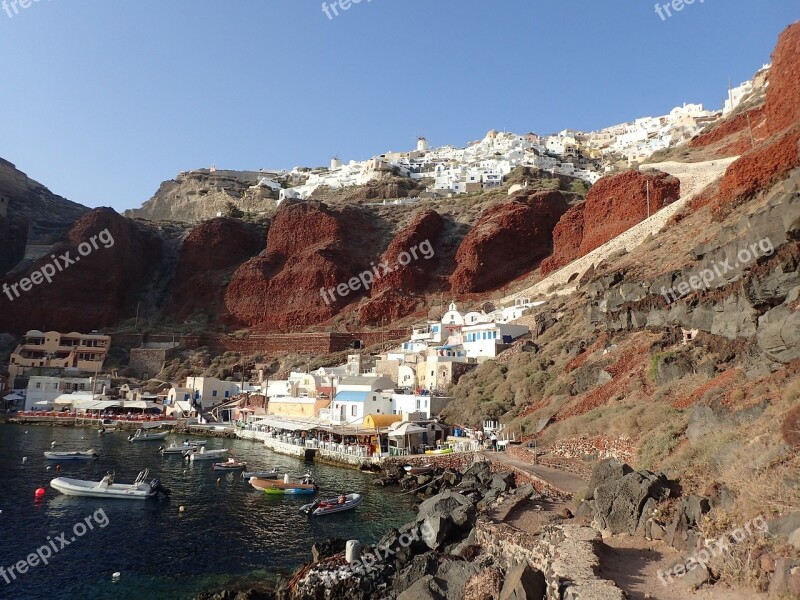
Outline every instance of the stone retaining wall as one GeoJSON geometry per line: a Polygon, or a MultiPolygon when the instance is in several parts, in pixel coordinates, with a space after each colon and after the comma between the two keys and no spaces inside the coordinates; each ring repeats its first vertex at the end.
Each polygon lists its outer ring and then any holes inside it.
{"type": "Polygon", "coordinates": [[[624,600],[625,595],[614,583],[599,577],[599,561],[597,550],[602,541],[600,533],[592,528],[578,525],[547,525],[539,535],[532,535],[505,524],[493,523],[481,517],[476,524],[476,540],[483,550],[497,559],[501,566],[508,570],[522,562],[526,562],[543,573],[547,583],[547,600],[624,600]]]}

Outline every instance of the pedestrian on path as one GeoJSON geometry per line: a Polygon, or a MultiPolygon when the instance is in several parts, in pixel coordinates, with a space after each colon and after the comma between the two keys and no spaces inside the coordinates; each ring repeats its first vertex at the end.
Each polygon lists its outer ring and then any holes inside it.
{"type": "Polygon", "coordinates": [[[490,437],[491,441],[492,450],[496,452],[497,450],[497,443],[498,439],[495,433],[493,432],[490,437]]]}

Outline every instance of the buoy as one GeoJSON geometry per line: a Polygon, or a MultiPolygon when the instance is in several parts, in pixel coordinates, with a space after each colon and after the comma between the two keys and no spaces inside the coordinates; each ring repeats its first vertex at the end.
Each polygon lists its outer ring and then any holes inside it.
{"type": "Polygon", "coordinates": [[[115,581],[119,580],[120,576],[121,578],[121,573],[119,572],[114,572],[112,575],[112,580],[115,581]]]}
{"type": "Polygon", "coordinates": [[[56,445],[57,443],[56,441],[52,441],[51,443],[51,447],[56,445]]]}
{"type": "Polygon", "coordinates": [[[35,490],[35,498],[42,498],[45,494],[46,490],[42,487],[39,488],[35,490]]]}
{"type": "Polygon", "coordinates": [[[49,467],[48,465],[46,468],[47,471],[50,471],[51,469],[50,465],[49,467]]]}
{"type": "Polygon", "coordinates": [[[60,472],[60,464],[57,464],[56,467],[56,471],[60,472]]]}
{"type": "Polygon", "coordinates": [[[218,478],[216,481],[217,485],[219,485],[221,481],[221,478],[218,478]]]}
{"type": "Polygon", "coordinates": [[[185,508],[182,504],[179,508],[179,513],[183,513],[185,510],[185,508]]]}
{"type": "Polygon", "coordinates": [[[23,457],[22,459],[22,463],[25,464],[27,460],[27,457],[23,457]]]}

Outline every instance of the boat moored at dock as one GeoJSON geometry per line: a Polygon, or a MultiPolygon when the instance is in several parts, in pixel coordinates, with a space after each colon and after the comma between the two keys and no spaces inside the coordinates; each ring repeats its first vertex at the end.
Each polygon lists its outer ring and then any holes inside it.
{"type": "Polygon", "coordinates": [[[109,473],[102,478],[100,482],[61,477],[51,480],[50,485],[64,495],[97,498],[112,498],[144,500],[156,496],[160,493],[168,496],[171,492],[162,486],[158,478],[147,483],[149,470],[143,469],[132,484],[124,484],[114,483],[114,473],[109,473]]]}

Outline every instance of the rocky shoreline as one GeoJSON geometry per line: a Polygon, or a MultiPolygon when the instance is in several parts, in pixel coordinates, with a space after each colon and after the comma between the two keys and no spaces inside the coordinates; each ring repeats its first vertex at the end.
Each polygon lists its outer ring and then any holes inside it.
{"type": "MultiPolygon", "coordinates": [[[[707,496],[691,495],[680,497],[679,486],[662,474],[636,470],[611,458],[597,464],[585,494],[577,499],[576,518],[561,500],[543,495],[530,483],[518,482],[513,472],[493,472],[488,461],[478,459],[461,472],[455,468],[435,467],[407,473],[398,465],[388,465],[375,477],[375,485],[398,486],[400,494],[413,494],[420,500],[415,520],[387,532],[375,545],[363,545],[355,540],[330,539],[313,545],[311,561],[277,584],[275,590],[228,591],[200,596],[198,600],[483,600],[493,599],[578,600],[623,600],[626,595],[600,566],[606,536],[627,535],[645,542],[659,540],[680,552],[680,562],[664,574],[676,594],[690,594],[699,586],[712,586],[719,577],[727,557],[715,554],[703,561],[703,549],[709,546],[699,527],[704,514],[729,505],[731,492],[716,485],[707,496]],[[660,509],[672,503],[670,518],[660,509]]],[[[755,544],[756,564],[771,599],[796,592],[800,577],[797,561],[771,554],[755,544]]],[[[751,523],[754,535],[759,527],[772,534],[795,528],[800,512],[783,519],[751,523]]]]}
{"type": "Polygon", "coordinates": [[[421,502],[414,520],[385,534],[377,544],[362,546],[359,542],[334,539],[313,545],[311,562],[300,567],[290,580],[281,582],[274,593],[251,590],[200,596],[204,600],[361,600],[374,599],[397,600],[450,600],[494,598],[593,598],[588,590],[603,590],[603,598],[623,598],[622,592],[610,582],[598,578],[596,548],[601,542],[599,533],[591,528],[571,523],[572,515],[567,509],[557,515],[552,509],[558,501],[540,494],[529,482],[517,485],[513,472],[492,473],[489,461],[478,460],[462,471],[435,467],[427,472],[412,475],[391,464],[375,479],[375,485],[397,485],[401,493],[415,495],[421,502]],[[528,509],[547,514],[538,535],[514,535],[515,529],[504,523],[528,509]],[[565,589],[572,589],[571,595],[562,595],[565,589]]]}

